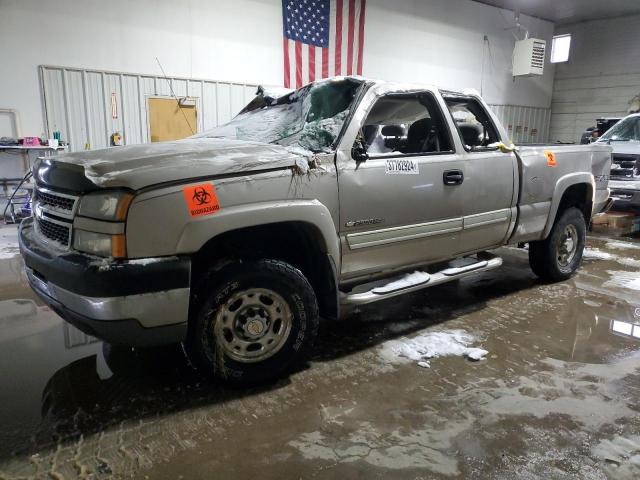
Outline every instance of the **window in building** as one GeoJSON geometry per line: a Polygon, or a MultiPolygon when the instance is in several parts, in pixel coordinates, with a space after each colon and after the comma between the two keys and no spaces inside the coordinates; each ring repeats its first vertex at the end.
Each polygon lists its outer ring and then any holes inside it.
{"type": "Polygon", "coordinates": [[[569,57],[571,38],[571,34],[562,35],[554,36],[552,41],[551,58],[551,63],[559,63],[568,61],[569,57]]]}

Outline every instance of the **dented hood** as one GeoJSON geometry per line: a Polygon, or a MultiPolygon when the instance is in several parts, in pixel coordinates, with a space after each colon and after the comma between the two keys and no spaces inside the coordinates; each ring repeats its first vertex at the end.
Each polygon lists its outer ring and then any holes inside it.
{"type": "Polygon", "coordinates": [[[110,187],[124,187],[136,190],[148,186],[194,178],[223,176],[266,170],[291,168],[301,159],[306,163],[304,157],[278,145],[230,139],[214,138],[193,138],[177,141],[117,147],[91,151],[76,152],[43,158],[35,168],[36,180],[49,186],[82,191],[110,187]]]}

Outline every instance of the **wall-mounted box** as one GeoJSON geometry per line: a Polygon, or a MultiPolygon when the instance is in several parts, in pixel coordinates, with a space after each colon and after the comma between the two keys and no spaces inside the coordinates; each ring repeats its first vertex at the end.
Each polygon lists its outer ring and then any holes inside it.
{"type": "Polygon", "coordinates": [[[546,41],[541,39],[530,38],[516,42],[513,55],[513,76],[522,76],[543,75],[544,69],[546,45],[546,41]]]}

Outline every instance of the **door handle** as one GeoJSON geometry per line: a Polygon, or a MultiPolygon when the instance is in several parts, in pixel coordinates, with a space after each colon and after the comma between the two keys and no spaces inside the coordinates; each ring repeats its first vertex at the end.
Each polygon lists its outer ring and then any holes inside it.
{"type": "Polygon", "coordinates": [[[464,177],[462,170],[449,170],[444,172],[443,173],[443,181],[445,185],[458,185],[463,183],[464,177]]]}

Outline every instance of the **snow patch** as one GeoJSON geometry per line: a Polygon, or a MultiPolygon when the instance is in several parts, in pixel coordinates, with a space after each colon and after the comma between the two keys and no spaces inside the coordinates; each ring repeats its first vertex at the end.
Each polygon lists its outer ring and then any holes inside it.
{"type": "Polygon", "coordinates": [[[120,265],[127,264],[132,265],[145,266],[156,263],[178,259],[175,255],[169,257],[155,257],[149,258],[133,259],[118,263],[113,257],[106,257],[102,258],[98,257],[93,261],[88,264],[91,266],[97,267],[99,271],[107,271],[113,268],[116,268],[120,265]]]}
{"type": "Polygon", "coordinates": [[[616,258],[616,256],[610,253],[602,251],[596,248],[588,247],[584,249],[583,258],[587,259],[611,260],[616,258]]]}
{"type": "Polygon", "coordinates": [[[0,247],[0,260],[5,259],[9,259],[19,255],[19,247],[16,245],[4,245],[0,247]]]}
{"type": "Polygon", "coordinates": [[[398,280],[389,283],[383,286],[377,287],[372,290],[375,293],[380,294],[387,293],[398,290],[421,284],[427,282],[430,277],[428,273],[420,271],[416,271],[406,275],[402,278],[398,280]]]}
{"type": "Polygon", "coordinates": [[[630,242],[612,241],[611,242],[607,242],[606,246],[607,248],[618,249],[636,249],[640,250],[640,244],[635,244],[630,242]]]}
{"type": "MultiPolygon", "coordinates": [[[[602,251],[597,248],[592,248],[588,247],[584,249],[584,258],[588,260],[610,260],[615,261],[620,264],[626,266],[634,268],[640,268],[640,261],[633,258],[624,257],[614,254],[607,252],[602,251]]],[[[635,248],[632,243],[630,247],[620,247],[623,248],[635,248]]]]}
{"type": "Polygon", "coordinates": [[[607,272],[611,277],[611,279],[604,283],[603,286],[608,287],[620,287],[640,291],[640,272],[618,271],[612,271],[608,270],[607,272]]]}
{"type": "Polygon", "coordinates": [[[413,361],[423,368],[430,368],[429,359],[448,356],[462,356],[475,361],[483,360],[489,352],[481,348],[469,346],[476,341],[474,336],[462,330],[453,330],[434,332],[427,332],[412,338],[403,338],[386,342],[382,347],[381,354],[382,358],[391,363],[404,363],[408,361],[413,361]]]}
{"type": "Polygon", "coordinates": [[[637,260],[632,258],[620,257],[619,257],[615,260],[619,263],[623,265],[635,268],[640,268],[640,260],[637,260]]]}
{"type": "Polygon", "coordinates": [[[612,477],[621,478],[638,478],[640,475],[640,436],[635,436],[630,438],[626,438],[621,436],[617,436],[610,440],[603,440],[597,445],[592,448],[592,453],[595,457],[605,461],[608,466],[613,466],[612,477]]]}
{"type": "Polygon", "coordinates": [[[105,258],[100,258],[89,263],[89,266],[99,267],[98,268],[99,271],[107,271],[112,268],[115,264],[114,263],[114,258],[112,257],[103,257],[105,258]]]}
{"type": "Polygon", "coordinates": [[[145,266],[151,264],[163,262],[166,261],[175,260],[179,257],[173,256],[169,257],[163,257],[145,258],[128,260],[127,262],[128,264],[145,266]]]}

